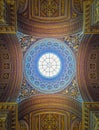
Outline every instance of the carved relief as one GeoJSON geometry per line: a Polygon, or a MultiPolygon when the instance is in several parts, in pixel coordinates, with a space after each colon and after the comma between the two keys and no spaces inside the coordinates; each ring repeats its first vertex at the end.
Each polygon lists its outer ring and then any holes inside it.
{"type": "Polygon", "coordinates": [[[34,0],[32,6],[32,12],[33,16],[48,17],[53,17],[64,16],[65,14],[65,8],[64,3],[65,5],[65,0],[59,0],[61,1],[57,0],[39,0],[41,1],[37,0],[34,0]]]}
{"type": "Polygon", "coordinates": [[[99,26],[99,1],[98,0],[94,0],[92,4],[92,13],[91,20],[92,22],[91,21],[92,26],[99,26]]]}
{"type": "Polygon", "coordinates": [[[0,0],[0,24],[4,23],[3,24],[5,23],[5,5],[4,0],[0,0]]]}
{"type": "Polygon", "coordinates": [[[87,34],[98,34],[99,32],[99,1],[98,0],[94,0],[93,2],[90,0],[86,1],[84,1],[84,24],[83,22],[84,26],[83,30],[84,28],[84,33],[87,34]]]}
{"type": "Polygon", "coordinates": [[[71,125],[71,130],[82,130],[81,125],[81,121],[76,118],[75,121],[74,119],[71,125]]]}
{"type": "Polygon", "coordinates": [[[18,112],[18,107],[16,103],[0,103],[0,130],[17,130],[18,126],[17,121],[18,123],[18,116],[17,118],[18,112]]]}
{"type": "Polygon", "coordinates": [[[0,54],[0,60],[1,64],[0,65],[0,93],[2,94],[6,89],[8,85],[9,80],[8,82],[9,79],[10,81],[10,77],[11,65],[10,60],[11,62],[11,55],[10,57],[8,49],[7,44],[6,44],[3,42],[2,41],[0,38],[0,51],[1,49],[0,54]],[[1,81],[2,79],[2,83],[1,81]]]}
{"type": "Polygon", "coordinates": [[[82,125],[82,129],[85,130],[98,130],[99,128],[99,103],[97,102],[92,102],[88,103],[90,102],[86,102],[84,103],[83,104],[83,110],[82,115],[83,113],[82,125]]]}
{"type": "Polygon", "coordinates": [[[63,96],[59,95],[55,94],[56,95],[51,95],[47,94],[47,96],[45,95],[34,96],[24,101],[22,101],[19,105],[19,120],[26,120],[24,121],[28,122],[30,128],[28,129],[31,130],[67,130],[65,129],[69,130],[71,125],[70,123],[74,118],[79,120],[80,123],[81,119],[81,104],[75,100],[72,99],[62,95],[63,96]],[[29,115],[27,119],[26,117],[27,113],[29,115]],[[72,115],[74,116],[71,116],[72,115]]]}
{"type": "Polygon", "coordinates": [[[67,122],[65,122],[66,118],[66,116],[58,113],[57,111],[57,113],[53,112],[45,112],[47,113],[43,112],[44,113],[32,116],[32,122],[34,122],[34,125],[32,125],[32,129],[35,130],[47,130],[45,129],[50,130],[57,130],[55,129],[60,130],[65,130],[66,128],[67,122]]]}
{"type": "Polygon", "coordinates": [[[27,8],[28,4],[28,0],[19,0],[18,3],[18,13],[23,13],[27,8]]]}
{"type": "Polygon", "coordinates": [[[20,120],[19,123],[19,130],[29,130],[29,126],[28,126],[27,122],[23,121],[25,120],[20,120]]]}
{"type": "Polygon", "coordinates": [[[0,113],[0,130],[10,130],[10,122],[11,124],[10,116],[10,112],[7,110],[1,110],[0,113]]]}
{"type": "Polygon", "coordinates": [[[5,0],[7,1],[3,0],[0,0],[0,33],[16,33],[16,22],[17,24],[16,15],[16,1],[14,0],[5,0]]]}
{"type": "Polygon", "coordinates": [[[20,45],[18,43],[17,39],[15,35],[0,35],[0,101],[11,101],[11,100],[15,101],[17,97],[19,89],[20,89],[20,85],[22,76],[21,74],[23,73],[21,71],[22,67],[22,55],[20,45]]]}
{"type": "MultiPolygon", "coordinates": [[[[72,7],[70,6],[70,2],[67,0],[29,0],[28,3],[28,5],[24,12],[20,13],[18,13],[18,28],[20,31],[21,32],[38,37],[63,37],[68,34],[75,33],[81,31],[82,27],[82,14],[80,13],[74,17],[73,18],[71,17],[72,7]]],[[[72,0],[71,1],[72,3],[72,0]]]]}
{"type": "Polygon", "coordinates": [[[81,0],[72,0],[73,4],[73,9],[74,7],[75,12],[80,13],[82,13],[83,9],[83,1],[81,0]]]}

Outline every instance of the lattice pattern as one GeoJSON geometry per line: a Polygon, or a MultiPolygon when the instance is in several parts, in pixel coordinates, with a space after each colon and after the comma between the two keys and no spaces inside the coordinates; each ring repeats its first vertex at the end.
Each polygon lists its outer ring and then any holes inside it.
{"type": "Polygon", "coordinates": [[[99,102],[93,102],[95,103],[89,102],[91,103],[87,102],[85,103],[83,103],[83,111],[82,116],[83,114],[82,123],[82,129],[85,130],[98,130],[99,128],[99,102]]]}
{"type": "Polygon", "coordinates": [[[65,14],[65,5],[64,7],[65,3],[65,0],[34,0],[33,3],[32,5],[31,3],[32,7],[32,16],[36,16],[47,17],[53,17],[64,16],[65,14]]]}
{"type": "Polygon", "coordinates": [[[61,114],[55,113],[50,113],[52,112],[48,113],[49,112],[41,114],[34,116],[33,116],[32,120],[34,123],[32,126],[32,130],[34,128],[36,130],[65,130],[67,126],[66,127],[67,122],[65,122],[66,120],[66,116],[61,114]]]}

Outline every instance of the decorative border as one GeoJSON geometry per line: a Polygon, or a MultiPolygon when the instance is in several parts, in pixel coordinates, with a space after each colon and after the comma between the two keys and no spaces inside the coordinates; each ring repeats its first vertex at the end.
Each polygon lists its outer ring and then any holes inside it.
{"type": "Polygon", "coordinates": [[[44,110],[42,111],[44,112],[46,108],[47,110],[50,109],[50,111],[54,109],[56,113],[58,109],[61,112],[73,112],[71,113],[77,116],[77,117],[81,119],[81,115],[82,115],[81,111],[82,111],[81,103],[76,100],[72,98],[70,98],[64,95],[58,94],[43,94],[45,95],[34,96],[23,101],[19,103],[19,120],[27,114],[31,112],[35,112],[37,111],[38,113],[38,109],[40,111],[44,110]]]}
{"type": "Polygon", "coordinates": [[[82,130],[91,130],[95,129],[95,126],[96,128],[98,123],[99,117],[99,102],[85,102],[83,103],[82,112],[82,130]],[[98,117],[97,115],[98,113],[98,117]]]}
{"type": "Polygon", "coordinates": [[[97,25],[92,25],[92,21],[93,15],[91,14],[95,12],[93,12],[94,10],[93,9],[94,3],[97,1],[92,2],[92,0],[85,0],[83,6],[83,21],[84,19],[83,24],[83,30],[85,34],[98,34],[99,32],[99,26],[97,25]],[[91,17],[92,17],[92,18],[91,19],[91,17]]]}
{"type": "MultiPolygon", "coordinates": [[[[59,12],[58,16],[49,16],[45,16],[45,17],[40,14],[40,11],[42,14],[42,12],[41,8],[44,7],[44,3],[44,1],[42,5],[42,0],[32,0],[32,5],[30,0],[29,2],[30,12],[31,12],[29,16],[30,19],[34,19],[34,17],[38,19],[39,20],[43,18],[46,22],[46,17],[48,22],[49,21],[52,22],[53,21],[53,17],[54,17],[54,20],[55,18],[57,22],[57,19],[62,18],[66,17],[65,18],[65,19],[69,19],[70,15],[70,11],[68,14],[68,12],[70,9],[69,10],[70,6],[70,2],[68,1],[62,0],[58,1],[57,5],[58,9],[57,11],[59,11],[59,12]],[[65,4],[66,6],[67,7],[64,6],[65,4]]],[[[48,8],[50,11],[52,11],[50,9],[54,10],[52,9],[54,9],[53,5],[54,6],[52,2],[54,2],[54,0],[50,1],[48,1],[47,0],[47,8],[45,6],[46,10],[48,8]],[[49,5],[48,2],[50,3],[49,5]]]]}
{"type": "Polygon", "coordinates": [[[16,17],[17,13],[16,10],[17,12],[16,4],[16,0],[7,0],[2,4],[4,4],[4,8],[0,11],[2,11],[1,14],[2,12],[3,16],[5,11],[5,15],[6,19],[5,22],[0,24],[0,33],[5,33],[9,34],[7,33],[11,34],[9,33],[15,34],[17,30],[17,18],[16,17]]]}
{"type": "MultiPolygon", "coordinates": [[[[11,114],[8,116],[11,117],[7,120],[10,120],[10,130],[18,130],[18,107],[17,103],[6,103],[2,102],[1,104],[0,102],[0,110],[1,114],[3,110],[4,112],[5,110],[5,114],[9,114],[7,113],[11,114]]],[[[8,128],[6,129],[8,130],[8,128]]]]}

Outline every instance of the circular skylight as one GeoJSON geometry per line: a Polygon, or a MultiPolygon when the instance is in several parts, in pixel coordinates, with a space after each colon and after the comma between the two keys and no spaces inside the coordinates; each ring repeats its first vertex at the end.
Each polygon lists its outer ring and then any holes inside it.
{"type": "Polygon", "coordinates": [[[59,72],[61,67],[61,63],[59,57],[53,53],[47,53],[43,54],[40,58],[38,62],[38,68],[41,74],[46,77],[49,78],[51,78],[57,75],[58,75],[59,72]]]}
{"type": "Polygon", "coordinates": [[[76,66],[75,57],[72,51],[68,46],[67,43],[65,43],[59,40],[51,38],[44,38],[46,39],[39,40],[31,45],[29,49],[27,51],[24,56],[24,75],[29,85],[34,88],[41,92],[46,93],[55,93],[60,91],[67,87],[71,82],[73,79],[75,75],[76,66]]]}

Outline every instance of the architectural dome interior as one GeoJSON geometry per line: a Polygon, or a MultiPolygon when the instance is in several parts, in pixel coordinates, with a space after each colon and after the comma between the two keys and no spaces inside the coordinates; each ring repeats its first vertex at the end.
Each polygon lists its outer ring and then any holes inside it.
{"type": "Polygon", "coordinates": [[[0,3],[0,130],[99,130],[99,0],[16,0],[1,0],[0,3]]]}

